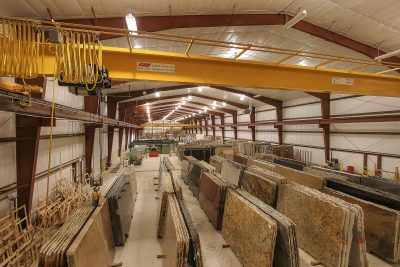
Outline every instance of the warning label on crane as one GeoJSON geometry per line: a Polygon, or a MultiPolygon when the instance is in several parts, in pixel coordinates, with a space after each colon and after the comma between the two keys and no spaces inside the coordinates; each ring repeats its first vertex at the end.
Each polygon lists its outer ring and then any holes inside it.
{"type": "Polygon", "coordinates": [[[349,86],[353,86],[354,84],[354,79],[350,78],[333,77],[332,78],[332,84],[343,85],[349,86]]]}
{"type": "Polygon", "coordinates": [[[175,65],[173,64],[156,63],[146,62],[137,62],[137,69],[138,71],[157,72],[171,73],[175,73],[175,65]]]}

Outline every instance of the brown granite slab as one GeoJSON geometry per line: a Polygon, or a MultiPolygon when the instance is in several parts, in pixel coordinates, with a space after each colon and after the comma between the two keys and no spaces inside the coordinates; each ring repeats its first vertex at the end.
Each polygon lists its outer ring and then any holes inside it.
{"type": "Polygon", "coordinates": [[[240,153],[236,154],[234,154],[233,159],[233,161],[243,165],[247,166],[248,161],[250,157],[240,153]]]}
{"type": "Polygon", "coordinates": [[[200,182],[199,204],[209,219],[211,223],[215,229],[219,230],[221,229],[223,210],[225,198],[226,189],[226,185],[219,179],[215,177],[212,173],[208,172],[202,172],[200,182]]]}
{"type": "Polygon", "coordinates": [[[332,198],[320,192],[301,185],[291,184],[284,184],[279,186],[277,206],[277,210],[291,219],[297,225],[297,234],[299,246],[327,267],[348,267],[349,256],[351,247],[345,244],[351,244],[353,235],[354,215],[346,206],[332,198]]]}
{"type": "Polygon", "coordinates": [[[276,222],[253,204],[231,189],[228,189],[226,196],[222,229],[222,235],[230,247],[244,267],[256,267],[260,266],[269,267],[273,266],[273,262],[277,230],[277,226],[276,222]]]}
{"type": "Polygon", "coordinates": [[[241,186],[242,190],[243,189],[252,195],[256,197],[268,205],[273,207],[275,206],[277,190],[277,184],[273,181],[256,174],[248,171],[244,171],[241,186]]]}
{"type": "Polygon", "coordinates": [[[221,171],[222,163],[225,159],[221,157],[217,156],[211,156],[209,162],[209,164],[213,166],[215,168],[216,172],[220,173],[221,171]]]}
{"type": "Polygon", "coordinates": [[[341,192],[327,188],[323,188],[321,191],[325,193],[342,199],[347,202],[358,205],[362,208],[364,213],[365,233],[366,244],[368,251],[386,260],[393,262],[399,262],[400,230],[400,212],[374,203],[359,199],[341,192]]]}

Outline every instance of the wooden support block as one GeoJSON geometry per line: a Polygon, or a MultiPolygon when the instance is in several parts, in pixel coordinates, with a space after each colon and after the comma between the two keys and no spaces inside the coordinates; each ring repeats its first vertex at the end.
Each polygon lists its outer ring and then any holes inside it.
{"type": "Polygon", "coordinates": [[[118,263],[114,263],[110,266],[112,267],[116,267],[124,265],[121,263],[123,262],[116,262],[118,263]]]}
{"type": "Polygon", "coordinates": [[[166,258],[166,255],[161,254],[157,254],[157,258],[159,259],[160,258],[166,258]]]}
{"type": "Polygon", "coordinates": [[[224,243],[226,244],[222,244],[222,248],[229,248],[230,246],[231,245],[224,243]]]}
{"type": "Polygon", "coordinates": [[[309,263],[313,266],[320,265],[321,263],[321,262],[317,260],[313,260],[309,263]]]}

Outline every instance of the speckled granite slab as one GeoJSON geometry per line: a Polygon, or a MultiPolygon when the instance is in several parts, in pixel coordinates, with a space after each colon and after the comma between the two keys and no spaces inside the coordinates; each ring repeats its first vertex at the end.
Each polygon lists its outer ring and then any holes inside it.
{"type": "Polygon", "coordinates": [[[187,266],[187,262],[189,247],[189,235],[176,198],[174,195],[168,195],[166,215],[166,223],[164,231],[163,236],[160,242],[162,253],[165,256],[162,259],[162,265],[168,267],[183,267],[187,266]]]}
{"type": "Polygon", "coordinates": [[[276,222],[253,204],[231,189],[227,189],[222,227],[222,235],[230,247],[244,267],[259,267],[257,266],[269,267],[273,266],[273,262],[277,232],[277,226],[276,222]]]}
{"type": "Polygon", "coordinates": [[[255,197],[243,190],[239,189],[235,191],[255,205],[272,218],[276,221],[278,229],[277,234],[273,266],[276,267],[299,267],[300,262],[299,257],[299,252],[297,243],[296,228],[295,224],[287,217],[273,208],[267,205],[255,197]]]}
{"type": "Polygon", "coordinates": [[[270,180],[275,182],[278,185],[287,183],[287,179],[281,175],[278,174],[273,172],[253,165],[253,166],[247,168],[248,171],[259,175],[270,180]]]}
{"type": "Polygon", "coordinates": [[[365,232],[366,246],[368,251],[382,258],[391,262],[399,262],[400,234],[400,212],[374,203],[363,200],[329,188],[323,188],[322,192],[342,199],[347,202],[360,206],[363,210],[364,214],[365,232]]]}
{"type": "Polygon", "coordinates": [[[351,246],[345,244],[351,244],[353,236],[353,228],[355,217],[353,213],[349,210],[347,206],[331,197],[318,191],[304,186],[293,184],[287,184],[285,185],[280,185],[279,189],[277,205],[277,210],[285,215],[293,221],[297,227],[297,234],[299,246],[327,267],[348,267],[351,246]]]}
{"type": "Polygon", "coordinates": [[[220,230],[221,228],[223,211],[225,198],[226,188],[226,184],[221,180],[216,177],[212,173],[208,172],[202,172],[200,182],[200,186],[199,201],[200,205],[214,227],[215,229],[220,230]]]}
{"type": "Polygon", "coordinates": [[[348,180],[348,178],[346,176],[342,175],[332,172],[327,171],[322,168],[308,167],[304,167],[303,171],[310,174],[326,179],[327,178],[333,178],[341,180],[348,180]]]}
{"type": "Polygon", "coordinates": [[[241,186],[241,188],[259,199],[263,202],[273,207],[275,206],[277,191],[277,184],[273,181],[263,177],[259,175],[248,171],[244,171],[241,186]]]}
{"type": "Polygon", "coordinates": [[[323,188],[324,184],[324,179],[321,178],[317,176],[300,171],[295,170],[290,168],[279,165],[275,165],[274,172],[278,173],[284,177],[289,181],[315,189],[319,190],[323,188]]]}

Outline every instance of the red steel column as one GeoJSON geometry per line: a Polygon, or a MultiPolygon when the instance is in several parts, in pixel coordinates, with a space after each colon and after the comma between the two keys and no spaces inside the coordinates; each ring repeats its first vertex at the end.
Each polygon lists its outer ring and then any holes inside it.
{"type": "MultiPolygon", "coordinates": [[[[85,172],[89,174],[93,173],[92,172],[92,158],[93,152],[94,140],[96,125],[93,125],[85,124],[85,172]]],[[[84,110],[86,111],[94,114],[98,114],[98,109],[99,105],[97,96],[85,96],[84,99],[84,110]]]]}
{"type": "MultiPolygon", "coordinates": [[[[110,167],[111,165],[112,152],[114,135],[114,127],[109,125],[107,127],[108,134],[107,159],[107,167],[110,167]]],[[[110,118],[115,119],[116,117],[117,102],[115,98],[107,98],[107,117],[110,118]]]]}

